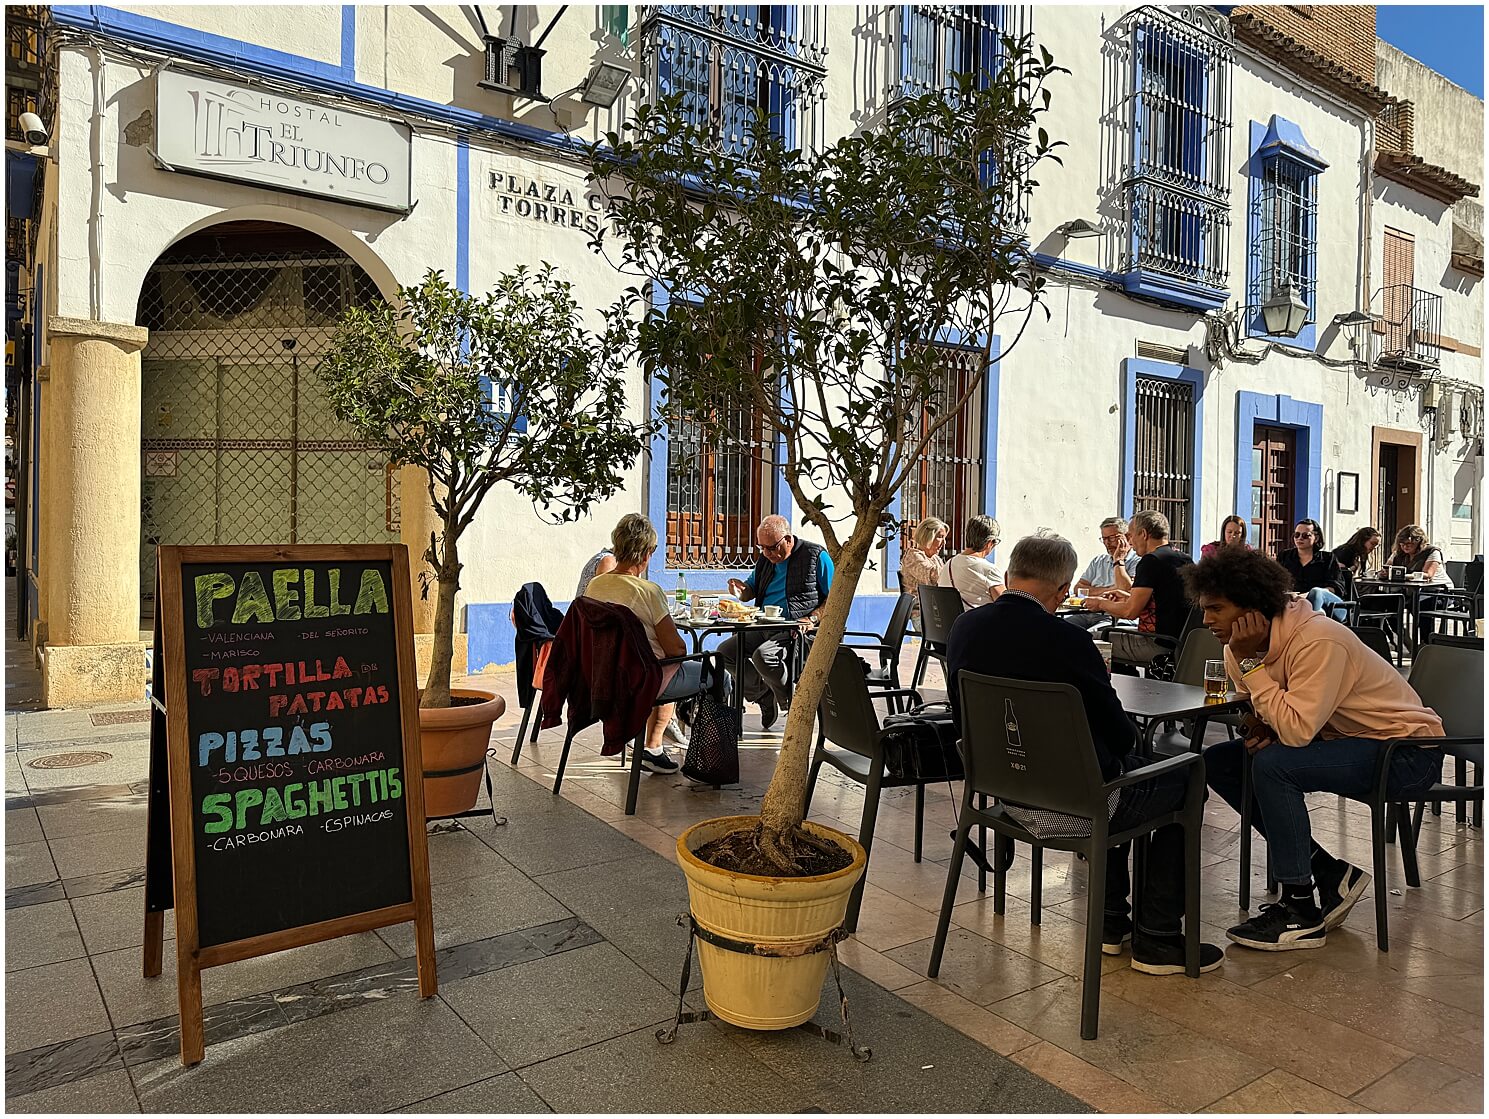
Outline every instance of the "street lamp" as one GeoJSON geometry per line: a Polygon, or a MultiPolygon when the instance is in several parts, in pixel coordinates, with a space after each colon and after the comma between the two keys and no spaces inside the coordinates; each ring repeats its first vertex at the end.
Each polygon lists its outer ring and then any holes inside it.
{"type": "Polygon", "coordinates": [[[1296,337],[1307,323],[1309,308],[1290,281],[1274,291],[1272,296],[1261,307],[1264,324],[1268,335],[1291,337],[1296,337]]]}

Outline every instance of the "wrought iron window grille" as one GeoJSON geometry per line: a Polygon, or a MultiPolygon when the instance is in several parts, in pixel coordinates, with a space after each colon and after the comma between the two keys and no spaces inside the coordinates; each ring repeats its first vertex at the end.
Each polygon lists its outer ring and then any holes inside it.
{"type": "Polygon", "coordinates": [[[1317,188],[1317,172],[1299,162],[1279,155],[1265,161],[1252,206],[1252,227],[1256,233],[1251,255],[1257,262],[1249,277],[1247,302],[1250,321],[1259,326],[1261,306],[1289,284],[1309,309],[1304,325],[1316,322],[1317,188]]]}
{"type": "Polygon", "coordinates": [[[1192,516],[1195,407],[1193,388],[1187,382],[1137,375],[1135,386],[1136,405],[1133,498],[1135,508],[1156,510],[1167,516],[1171,529],[1170,542],[1181,550],[1187,550],[1193,540],[1192,516]]]}
{"type": "Polygon", "coordinates": [[[1406,371],[1434,369],[1440,365],[1440,350],[1442,339],[1442,296],[1438,293],[1403,284],[1385,286],[1380,291],[1377,323],[1378,347],[1374,364],[1380,367],[1406,371]]]}
{"type": "MultiPolygon", "coordinates": [[[[949,557],[961,548],[962,533],[969,518],[983,511],[981,490],[984,465],[984,431],[986,378],[956,418],[941,427],[932,437],[915,468],[906,479],[901,495],[902,525],[902,545],[910,544],[915,526],[925,517],[934,516],[948,523],[948,536],[942,554],[949,557]]],[[[938,381],[913,422],[912,438],[918,443],[938,412],[955,403],[967,392],[982,353],[958,347],[936,347],[943,360],[937,372],[938,381]]]]}
{"type": "Polygon", "coordinates": [[[1128,13],[1109,36],[1119,54],[1123,94],[1113,121],[1118,130],[1119,178],[1129,220],[1122,271],[1148,273],[1222,293],[1227,283],[1230,191],[1228,170],[1233,48],[1228,22],[1222,14],[1201,5],[1164,8],[1145,6],[1128,13]]]}
{"type": "Polygon", "coordinates": [[[813,5],[653,5],[641,7],[639,23],[642,87],[652,103],[678,94],[692,123],[709,127],[720,150],[747,156],[753,146],[755,129],[763,125],[792,149],[814,150],[822,143],[826,66],[825,21],[823,8],[813,5]]]}

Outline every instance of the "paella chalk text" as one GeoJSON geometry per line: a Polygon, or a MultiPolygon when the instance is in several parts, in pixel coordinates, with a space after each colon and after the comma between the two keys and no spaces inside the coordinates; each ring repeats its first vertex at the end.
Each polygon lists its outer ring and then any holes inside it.
{"type": "Polygon", "coordinates": [[[368,567],[361,572],[354,601],[349,605],[343,596],[342,569],[298,568],[274,568],[267,586],[262,572],[250,569],[238,580],[225,571],[202,573],[194,578],[196,628],[207,631],[221,624],[240,625],[332,617],[342,615],[390,614],[389,593],[381,571],[368,567]],[[231,612],[219,608],[230,600],[231,612]]]}

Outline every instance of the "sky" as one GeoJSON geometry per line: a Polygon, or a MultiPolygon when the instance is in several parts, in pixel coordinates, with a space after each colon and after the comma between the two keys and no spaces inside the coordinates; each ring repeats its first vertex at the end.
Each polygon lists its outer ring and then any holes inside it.
{"type": "Polygon", "coordinates": [[[1484,94],[1484,8],[1479,5],[1394,5],[1377,7],[1377,35],[1481,99],[1484,94]]]}

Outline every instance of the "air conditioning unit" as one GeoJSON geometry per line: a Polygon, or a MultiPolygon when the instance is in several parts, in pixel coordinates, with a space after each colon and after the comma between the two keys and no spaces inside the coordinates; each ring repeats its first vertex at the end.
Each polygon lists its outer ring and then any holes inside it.
{"type": "Polygon", "coordinates": [[[1460,392],[1453,392],[1448,394],[1447,406],[1441,414],[1443,431],[1447,434],[1452,434],[1458,432],[1462,418],[1463,400],[1464,394],[1460,392]]]}
{"type": "Polygon", "coordinates": [[[1442,402],[1442,391],[1441,386],[1434,382],[1428,382],[1422,385],[1421,398],[1421,405],[1424,411],[1431,410],[1438,410],[1442,402]]]}
{"type": "Polygon", "coordinates": [[[550,99],[541,94],[542,60],[546,52],[538,47],[526,45],[516,38],[487,37],[485,41],[485,70],[483,79],[478,83],[481,87],[512,95],[546,102],[550,99]]]}

